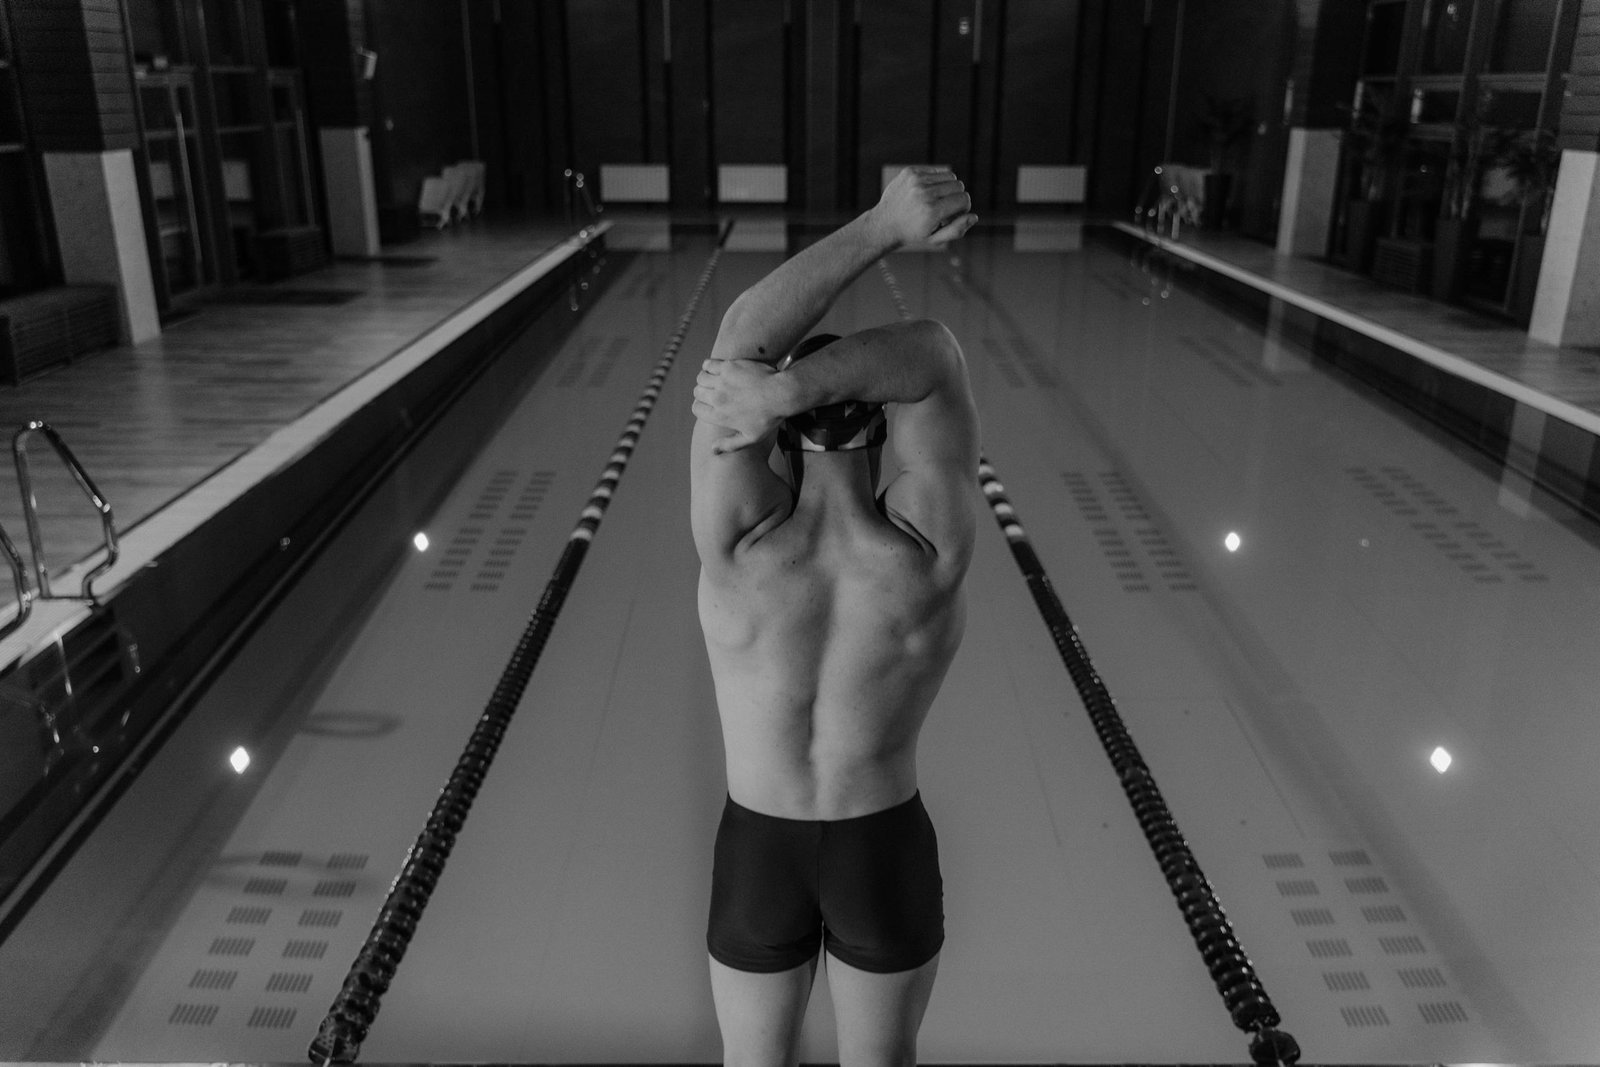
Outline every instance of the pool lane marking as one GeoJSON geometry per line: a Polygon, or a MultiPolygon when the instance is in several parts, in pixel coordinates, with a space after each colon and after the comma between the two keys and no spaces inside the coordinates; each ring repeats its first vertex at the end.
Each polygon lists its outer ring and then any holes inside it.
{"type": "MultiPolygon", "coordinates": [[[[979,453],[978,483],[1001,529],[1146,838],[1235,1026],[1252,1035],[1251,1053],[1254,1063],[1295,1063],[1301,1054],[1293,1036],[1276,1029],[1282,1021],[1237,939],[1221,905],[1177,825],[1077,631],[1060,600],[990,461],[979,453]]],[[[895,276],[883,259],[878,265],[902,320],[913,318],[895,276]]]]}
{"type": "Polygon", "coordinates": [[[472,734],[393,885],[366,940],[307,1051],[313,1064],[354,1063],[408,945],[546,644],[562,606],[676,358],[724,248],[725,227],[660,358],[569,538],[551,577],[472,734]]]}

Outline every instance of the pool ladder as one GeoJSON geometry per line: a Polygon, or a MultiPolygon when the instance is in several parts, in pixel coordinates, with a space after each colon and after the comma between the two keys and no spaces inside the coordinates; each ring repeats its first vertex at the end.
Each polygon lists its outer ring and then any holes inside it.
{"type": "Polygon", "coordinates": [[[0,627],[0,639],[22,627],[30,615],[34,600],[78,600],[95,602],[91,584],[117,562],[119,551],[112,507],[60,434],[47,423],[35,419],[13,436],[13,453],[32,555],[37,590],[30,589],[26,566],[19,551],[6,531],[0,525],[0,547],[12,572],[18,607],[15,617],[0,627]],[[45,558],[27,446],[33,434],[42,434],[71,473],[101,518],[106,557],[84,576],[77,595],[57,594],[53,591],[45,558]]]}
{"type": "Polygon", "coordinates": [[[564,170],[564,180],[563,189],[566,218],[569,226],[575,225],[582,216],[584,232],[598,224],[603,208],[593,198],[584,174],[569,168],[564,170]]]}

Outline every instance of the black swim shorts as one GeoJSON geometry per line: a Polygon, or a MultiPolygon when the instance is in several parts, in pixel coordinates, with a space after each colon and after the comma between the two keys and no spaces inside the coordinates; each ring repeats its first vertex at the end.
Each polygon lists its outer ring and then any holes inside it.
{"type": "Polygon", "coordinates": [[[934,829],[918,794],[896,807],[856,818],[822,821],[785,819],[758,813],[727,800],[717,835],[707,945],[713,959],[740,971],[770,973],[792,969],[815,958],[824,943],[829,953],[849,966],[870,972],[889,973],[913,969],[933,958],[943,944],[942,884],[934,829]]]}

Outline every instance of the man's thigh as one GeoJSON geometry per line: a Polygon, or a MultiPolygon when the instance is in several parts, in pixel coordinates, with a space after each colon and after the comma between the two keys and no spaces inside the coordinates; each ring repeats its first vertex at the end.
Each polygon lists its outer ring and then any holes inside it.
{"type": "Polygon", "coordinates": [[[868,972],[848,965],[830,954],[826,961],[828,983],[836,1017],[841,1067],[859,1064],[914,1064],[917,1035],[933,990],[939,962],[938,955],[913,970],[889,973],[868,972]]]}
{"type": "Polygon", "coordinates": [[[818,963],[817,958],[790,970],[771,973],[740,972],[709,956],[712,990],[727,1064],[793,1065],[797,1062],[799,1038],[818,963]]]}

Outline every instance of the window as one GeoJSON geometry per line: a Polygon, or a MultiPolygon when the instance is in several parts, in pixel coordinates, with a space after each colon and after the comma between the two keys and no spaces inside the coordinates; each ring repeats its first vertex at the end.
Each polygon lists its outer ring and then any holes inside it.
{"type": "Polygon", "coordinates": [[[1507,73],[1544,73],[1547,68],[1552,37],[1556,26],[1558,0],[1499,0],[1495,24],[1494,40],[1488,70],[1507,73]]]}
{"type": "Polygon", "coordinates": [[[1394,75],[1398,70],[1405,22],[1406,4],[1401,0],[1377,0],[1370,9],[1366,52],[1363,70],[1365,74],[1373,76],[1394,75]]]}
{"type": "Polygon", "coordinates": [[[127,0],[126,12],[131,30],[134,58],[136,65],[150,69],[162,69],[174,65],[185,65],[191,62],[183,29],[179,0],[127,0]]]}
{"type": "Polygon", "coordinates": [[[1458,74],[1464,70],[1472,15],[1472,0],[1430,0],[1424,12],[1423,34],[1424,44],[1421,72],[1429,74],[1458,74]]]}

